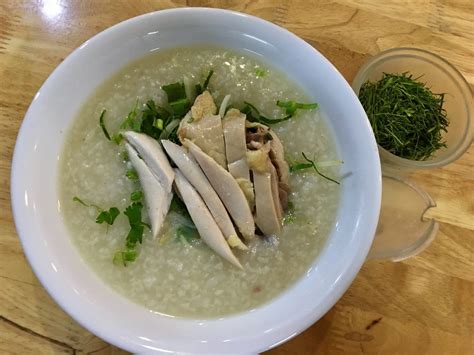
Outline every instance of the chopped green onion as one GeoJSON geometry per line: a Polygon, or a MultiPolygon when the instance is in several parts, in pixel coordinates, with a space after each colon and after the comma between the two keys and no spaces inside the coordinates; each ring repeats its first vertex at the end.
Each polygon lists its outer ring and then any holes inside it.
{"type": "Polygon", "coordinates": [[[291,100],[286,102],[278,100],[277,101],[277,106],[284,108],[287,115],[294,115],[297,109],[301,109],[308,110],[315,109],[319,106],[318,105],[317,103],[299,103],[291,100]]]}
{"type": "Polygon", "coordinates": [[[104,115],[105,117],[106,110],[104,109],[101,113],[99,120],[99,123],[106,138],[110,141],[111,139],[109,134],[105,126],[104,119],[104,115]]]}
{"type": "MultiPolygon", "coordinates": [[[[344,163],[338,160],[329,162],[315,163],[314,160],[309,159],[304,152],[301,153],[306,162],[293,162],[290,165],[290,172],[295,172],[311,168],[319,175],[327,180],[335,183],[339,184],[341,183],[323,174],[319,169],[320,167],[325,166],[334,166],[344,163]]],[[[291,161],[291,159],[288,160],[291,161]]]]}
{"type": "Polygon", "coordinates": [[[137,128],[137,122],[136,124],[138,114],[137,109],[138,111],[138,104],[139,102],[137,97],[137,99],[134,108],[129,113],[125,119],[122,123],[120,127],[122,129],[133,129],[137,128]]]}
{"type": "Polygon", "coordinates": [[[163,120],[161,119],[156,119],[154,123],[154,126],[160,130],[163,130],[163,120]]]}

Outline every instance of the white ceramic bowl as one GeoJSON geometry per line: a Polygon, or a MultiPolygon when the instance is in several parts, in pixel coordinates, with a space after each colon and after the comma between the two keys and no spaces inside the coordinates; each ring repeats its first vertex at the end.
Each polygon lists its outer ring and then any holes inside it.
{"type": "Polygon", "coordinates": [[[377,146],[364,111],[353,91],[337,70],[315,49],[285,29],[255,17],[229,11],[199,8],[167,10],[148,14],[128,20],[110,28],[87,41],[63,61],[47,80],[36,95],[26,115],[18,136],[14,154],[12,172],[12,200],[15,222],[26,256],[39,279],[58,304],[83,326],[110,343],[133,352],[161,351],[214,353],[235,352],[259,352],[278,345],[301,332],[325,314],[348,288],[365,259],[374,235],[380,208],[381,178],[377,146]],[[154,50],[197,43],[208,43],[253,53],[284,71],[307,91],[312,100],[317,101],[334,134],[341,157],[344,161],[343,170],[345,177],[341,185],[342,195],[336,223],[324,248],[307,273],[292,287],[271,302],[248,312],[211,320],[195,320],[171,317],[152,312],[122,297],[102,282],[84,262],[72,244],[59,212],[57,184],[58,176],[58,160],[67,129],[79,108],[96,87],[125,64],[154,50]]]}

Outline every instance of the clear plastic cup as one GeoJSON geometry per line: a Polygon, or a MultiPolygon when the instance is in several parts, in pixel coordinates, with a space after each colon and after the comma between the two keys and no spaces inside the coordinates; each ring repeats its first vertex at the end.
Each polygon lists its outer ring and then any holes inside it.
{"type": "Polygon", "coordinates": [[[473,139],[473,97],[469,85],[457,69],[442,58],[425,50],[410,48],[397,48],[382,52],[372,58],[361,67],[351,86],[357,95],[362,85],[367,81],[378,81],[384,73],[399,74],[407,72],[426,84],[434,93],[445,93],[444,109],[446,109],[449,125],[443,137],[448,147],[439,149],[432,157],[423,161],[411,160],[399,157],[378,146],[383,171],[382,188],[382,205],[377,232],[368,258],[398,261],[414,256],[429,246],[434,239],[439,227],[435,220],[425,218],[426,210],[437,206],[435,202],[421,187],[409,181],[409,175],[416,173],[417,169],[435,168],[444,166],[458,159],[469,147],[473,139]]]}
{"type": "Polygon", "coordinates": [[[411,160],[399,157],[379,146],[379,153],[383,164],[398,168],[408,170],[441,167],[458,159],[469,147],[473,138],[473,111],[473,97],[469,85],[457,69],[445,60],[437,55],[424,50],[411,48],[395,48],[380,53],[372,58],[362,66],[352,83],[352,87],[357,96],[362,85],[367,81],[376,81],[380,79],[384,72],[398,74],[408,72],[416,78],[421,76],[420,81],[425,83],[435,93],[445,93],[445,102],[443,107],[446,109],[449,122],[447,132],[444,137],[448,148],[441,148],[429,159],[422,161],[411,160]]]}

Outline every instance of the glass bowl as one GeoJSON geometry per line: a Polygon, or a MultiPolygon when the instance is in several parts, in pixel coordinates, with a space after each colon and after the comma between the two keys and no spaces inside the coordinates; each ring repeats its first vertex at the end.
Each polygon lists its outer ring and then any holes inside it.
{"type": "Polygon", "coordinates": [[[445,60],[437,55],[424,50],[411,48],[396,48],[381,52],[364,64],[357,74],[352,84],[353,89],[358,96],[361,85],[367,81],[376,81],[380,79],[384,72],[400,74],[406,72],[412,73],[415,78],[421,76],[420,81],[425,83],[435,93],[445,93],[445,101],[444,105],[449,121],[449,126],[443,137],[448,147],[439,149],[431,158],[423,161],[410,160],[394,155],[379,145],[378,148],[382,164],[386,167],[391,167],[403,170],[412,170],[422,168],[434,168],[443,166],[458,159],[469,147],[472,141],[472,105],[473,97],[469,85],[458,70],[445,60]]]}

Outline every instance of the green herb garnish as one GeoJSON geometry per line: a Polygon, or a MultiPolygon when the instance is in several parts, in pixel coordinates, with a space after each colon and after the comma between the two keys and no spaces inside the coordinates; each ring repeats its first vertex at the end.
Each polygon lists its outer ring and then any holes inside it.
{"type": "Polygon", "coordinates": [[[133,169],[129,169],[131,170],[127,170],[126,175],[127,178],[133,181],[137,181],[139,179],[138,176],[137,172],[133,169]]]}
{"type": "Polygon", "coordinates": [[[114,265],[120,265],[127,266],[127,264],[136,260],[138,253],[136,249],[137,245],[142,243],[143,239],[144,227],[150,228],[150,226],[142,221],[141,216],[141,212],[144,206],[139,202],[134,202],[125,209],[124,213],[127,217],[129,222],[130,227],[130,231],[127,235],[125,245],[126,249],[122,251],[118,251],[114,254],[113,261],[114,265]]]}
{"type": "Polygon", "coordinates": [[[176,239],[184,244],[188,244],[194,240],[198,239],[200,238],[199,233],[198,233],[196,228],[188,226],[182,225],[176,229],[176,239]]]}
{"type": "Polygon", "coordinates": [[[184,83],[180,82],[175,82],[177,83],[167,84],[169,85],[164,85],[160,88],[167,94],[169,104],[171,102],[172,102],[186,98],[186,94],[185,90],[184,83]]]}
{"type": "Polygon", "coordinates": [[[256,107],[248,102],[244,101],[245,105],[241,111],[247,115],[247,119],[252,122],[256,122],[261,123],[266,125],[270,125],[282,122],[288,120],[293,117],[298,109],[303,109],[307,110],[314,109],[318,107],[318,103],[298,103],[294,101],[288,101],[286,102],[278,100],[276,103],[279,107],[285,108],[286,115],[284,117],[275,119],[268,118],[262,115],[256,107]]]}
{"type": "Polygon", "coordinates": [[[125,119],[122,123],[120,127],[122,129],[132,129],[136,130],[137,126],[141,123],[137,120],[138,112],[138,104],[139,102],[137,98],[134,108],[129,112],[129,113],[125,119]]]}
{"type": "Polygon", "coordinates": [[[127,161],[129,157],[128,156],[128,152],[124,150],[123,152],[122,150],[119,154],[120,158],[124,161],[127,161]]]}
{"type": "Polygon", "coordinates": [[[131,201],[138,201],[142,199],[143,197],[143,192],[141,191],[135,191],[131,193],[130,197],[131,201]]]}
{"type": "Polygon", "coordinates": [[[211,69],[208,74],[203,84],[204,85],[198,84],[195,86],[196,90],[196,95],[200,95],[201,94],[208,89],[208,86],[211,78],[214,73],[215,72],[211,69]]]}
{"type": "Polygon", "coordinates": [[[81,204],[86,207],[92,207],[96,209],[98,214],[96,218],[96,223],[101,224],[105,222],[109,225],[112,225],[117,217],[120,213],[120,211],[115,207],[110,207],[107,211],[102,208],[94,204],[89,204],[85,202],[75,195],[72,200],[81,204]]]}
{"type": "Polygon", "coordinates": [[[101,212],[99,214],[96,218],[96,223],[101,224],[105,221],[108,225],[112,225],[117,217],[120,213],[120,212],[117,207],[112,207],[108,209],[110,210],[104,210],[101,212]]]}
{"type": "Polygon", "coordinates": [[[283,220],[283,224],[285,225],[293,223],[296,219],[295,208],[294,204],[292,201],[288,201],[287,210],[283,220]]]}
{"type": "Polygon", "coordinates": [[[301,109],[308,110],[316,109],[319,105],[316,103],[299,103],[291,100],[286,102],[278,100],[276,104],[280,107],[285,108],[285,111],[287,115],[294,115],[297,109],[301,109]]]}
{"type": "Polygon", "coordinates": [[[266,75],[266,71],[260,68],[256,68],[255,73],[256,76],[259,77],[264,77],[266,75]]]}
{"type": "Polygon", "coordinates": [[[139,253],[135,250],[131,249],[130,250],[118,251],[114,254],[113,261],[114,265],[120,265],[127,266],[128,263],[135,261],[139,253]]]}
{"type": "Polygon", "coordinates": [[[130,225],[130,230],[126,238],[126,245],[127,249],[133,249],[138,243],[142,243],[144,228],[146,225],[149,229],[149,225],[143,222],[141,218],[141,213],[143,206],[140,202],[134,202],[125,209],[124,213],[127,217],[130,225]]]}
{"type": "Polygon", "coordinates": [[[424,83],[417,81],[421,77],[415,78],[409,73],[395,74],[384,73],[381,79],[376,82],[368,81],[362,85],[359,94],[359,98],[366,112],[372,127],[377,143],[385,149],[394,154],[403,158],[414,160],[425,160],[429,158],[439,149],[447,146],[443,140],[442,131],[446,132],[449,124],[446,111],[443,107],[444,99],[444,94],[433,93],[424,83]]]}
{"type": "Polygon", "coordinates": [[[113,135],[112,134],[111,140],[118,145],[122,142],[124,137],[123,136],[121,133],[117,133],[113,135]]]}
{"type": "Polygon", "coordinates": [[[305,161],[301,162],[294,161],[291,159],[287,159],[290,163],[290,171],[291,173],[307,169],[313,169],[317,174],[326,179],[337,184],[341,183],[327,176],[320,171],[319,168],[324,167],[334,166],[342,164],[343,162],[339,160],[333,161],[315,163],[314,160],[309,159],[303,151],[301,154],[305,161]]]}
{"type": "Polygon", "coordinates": [[[105,136],[108,140],[111,140],[111,138],[105,126],[104,119],[104,115],[105,117],[106,110],[104,109],[101,113],[99,120],[100,127],[101,127],[103,132],[105,136]]]}
{"type": "Polygon", "coordinates": [[[253,105],[251,103],[244,101],[245,105],[243,109],[240,109],[242,113],[246,114],[247,118],[250,122],[256,122],[261,123],[266,125],[270,125],[282,122],[287,120],[293,117],[293,115],[287,115],[281,118],[277,119],[271,119],[264,116],[260,114],[259,110],[253,105]]]}

